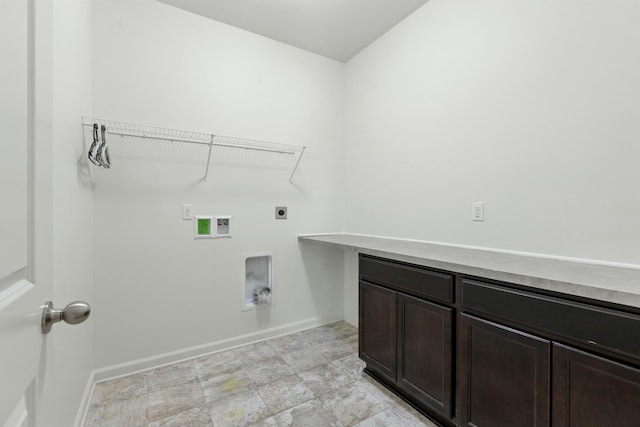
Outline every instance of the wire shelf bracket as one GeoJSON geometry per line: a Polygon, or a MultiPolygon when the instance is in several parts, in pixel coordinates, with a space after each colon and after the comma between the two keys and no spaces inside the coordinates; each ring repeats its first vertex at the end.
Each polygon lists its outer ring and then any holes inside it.
{"type": "Polygon", "coordinates": [[[237,137],[224,136],[215,134],[186,131],[103,119],[90,117],[82,117],[82,126],[91,128],[95,123],[106,126],[108,134],[152,140],[176,142],[201,145],[208,147],[206,167],[203,181],[208,177],[213,147],[223,147],[271,153],[282,155],[294,156],[296,160],[288,182],[293,183],[293,178],[299,166],[300,162],[308,147],[303,146],[283,144],[237,137]]]}

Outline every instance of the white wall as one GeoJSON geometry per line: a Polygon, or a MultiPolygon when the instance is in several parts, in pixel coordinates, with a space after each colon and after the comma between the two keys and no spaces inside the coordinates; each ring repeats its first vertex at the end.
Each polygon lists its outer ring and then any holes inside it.
{"type": "Polygon", "coordinates": [[[345,65],[341,64],[153,1],[95,0],[93,58],[93,110],[96,117],[312,146],[290,186],[287,165],[274,157],[215,151],[208,182],[201,182],[205,163],[203,150],[187,145],[110,139],[114,167],[108,171],[94,170],[94,282],[95,367],[104,367],[249,334],[255,334],[342,317],[357,321],[357,292],[341,283],[354,283],[356,256],[322,248],[299,249],[296,240],[297,233],[346,231],[637,264],[636,250],[640,241],[640,197],[634,187],[640,175],[635,163],[640,152],[634,106],[639,93],[640,56],[633,42],[640,37],[638,4],[623,1],[555,2],[491,0],[432,0],[345,65]],[[241,312],[242,254],[263,251],[274,252],[277,305],[266,311],[241,312]],[[181,221],[181,203],[192,203],[197,214],[233,214],[234,236],[231,240],[193,241],[191,221],[181,221]],[[471,201],[485,201],[485,222],[470,220],[471,201]],[[289,220],[275,222],[272,209],[277,205],[289,205],[289,220]]]}
{"type": "Polygon", "coordinates": [[[640,167],[640,131],[637,108],[640,97],[639,3],[630,1],[448,0],[432,0],[347,63],[346,141],[347,145],[347,231],[353,232],[638,264],[640,241],[640,167]],[[485,222],[471,222],[471,201],[485,202],[485,222]]]}
{"type": "MultiPolygon", "coordinates": [[[[84,153],[80,118],[82,114],[90,114],[92,99],[91,46],[92,0],[65,0],[54,2],[52,14],[53,36],[53,114],[52,121],[53,206],[52,230],[53,236],[53,300],[55,308],[62,308],[71,301],[82,300],[93,303],[92,232],[93,227],[91,187],[84,153]]],[[[47,369],[43,407],[40,422],[50,426],[72,426],[93,366],[93,334],[94,318],[90,317],[84,324],[72,326],[58,324],[46,340],[50,360],[47,369]]]]}
{"type": "Polygon", "coordinates": [[[345,248],[343,251],[343,270],[344,274],[343,281],[343,310],[344,320],[356,326],[359,324],[359,289],[358,252],[355,250],[345,248]]]}
{"type": "Polygon", "coordinates": [[[344,65],[340,63],[149,0],[96,0],[94,5],[93,86],[94,94],[93,111],[97,117],[158,126],[311,146],[311,152],[303,158],[292,186],[288,182],[291,163],[283,163],[277,156],[215,150],[208,181],[202,183],[207,151],[180,143],[137,142],[110,137],[112,168],[107,171],[94,169],[94,215],[95,349],[96,367],[104,367],[277,328],[293,328],[342,317],[342,255],[319,247],[300,252],[296,237],[300,232],[341,230],[342,226],[344,163],[342,136],[344,65]],[[264,311],[240,312],[243,277],[241,255],[261,251],[273,252],[277,305],[264,311]],[[181,220],[181,204],[192,203],[196,214],[232,214],[234,238],[218,240],[193,240],[193,222],[181,220]],[[275,221],[274,206],[289,206],[289,220],[275,221]]]}

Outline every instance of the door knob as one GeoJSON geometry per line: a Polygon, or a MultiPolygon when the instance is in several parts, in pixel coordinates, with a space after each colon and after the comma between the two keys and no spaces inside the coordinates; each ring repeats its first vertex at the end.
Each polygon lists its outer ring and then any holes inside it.
{"type": "Polygon", "coordinates": [[[45,303],[43,310],[41,325],[43,334],[46,334],[50,332],[53,324],[58,322],[63,321],[69,324],[78,324],[84,322],[89,317],[91,309],[89,305],[85,302],[79,301],[75,301],[69,304],[63,309],[54,309],[51,300],[45,303]]]}

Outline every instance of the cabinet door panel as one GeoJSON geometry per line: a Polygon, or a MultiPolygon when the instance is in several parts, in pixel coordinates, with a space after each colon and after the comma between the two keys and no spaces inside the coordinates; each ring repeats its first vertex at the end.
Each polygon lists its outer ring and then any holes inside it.
{"type": "Polygon", "coordinates": [[[553,345],[553,393],[554,397],[553,414],[553,427],[601,427],[605,426],[626,427],[640,427],[640,370],[557,344],[553,345]]]}
{"type": "Polygon", "coordinates": [[[359,354],[361,359],[367,363],[367,368],[378,375],[384,377],[394,383],[396,379],[397,325],[397,292],[362,281],[360,281],[359,292],[359,354]]]}
{"type": "Polygon", "coordinates": [[[420,405],[435,410],[448,418],[452,417],[452,367],[452,309],[444,307],[402,294],[398,294],[399,315],[398,334],[398,388],[411,397],[420,405]]]}
{"type": "Polygon", "coordinates": [[[467,427],[544,427],[549,426],[550,388],[550,342],[546,340],[499,325],[462,314],[460,331],[461,335],[460,347],[461,355],[461,392],[460,425],[467,427]]]}

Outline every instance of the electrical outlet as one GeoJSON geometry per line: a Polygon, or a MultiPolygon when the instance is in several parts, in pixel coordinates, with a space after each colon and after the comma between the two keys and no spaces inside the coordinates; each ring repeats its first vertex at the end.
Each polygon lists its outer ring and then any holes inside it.
{"type": "Polygon", "coordinates": [[[191,220],[193,219],[193,215],[192,204],[183,204],[182,207],[182,219],[185,220],[191,220]]]}
{"type": "Polygon", "coordinates": [[[281,206],[275,208],[275,219],[287,219],[287,207],[281,206]]]}
{"type": "Polygon", "coordinates": [[[472,220],[475,221],[484,221],[484,203],[482,202],[472,202],[472,220]]]}

